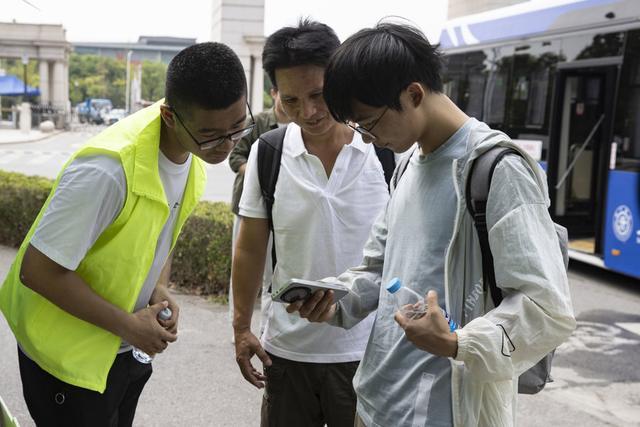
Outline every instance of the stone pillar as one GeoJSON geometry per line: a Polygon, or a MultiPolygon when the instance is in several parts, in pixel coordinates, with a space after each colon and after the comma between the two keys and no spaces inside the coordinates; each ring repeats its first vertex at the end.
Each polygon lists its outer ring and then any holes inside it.
{"type": "Polygon", "coordinates": [[[48,104],[50,101],[50,95],[49,72],[49,66],[48,61],[44,60],[40,60],[39,63],[40,87],[40,92],[41,104],[48,104]]]}
{"type": "Polygon", "coordinates": [[[31,120],[32,122],[31,113],[31,105],[27,102],[23,102],[20,106],[20,111],[19,128],[22,133],[29,133],[31,129],[31,120]]]}
{"type": "Polygon", "coordinates": [[[70,113],[71,110],[70,105],[69,81],[69,65],[67,61],[65,61],[63,71],[63,93],[64,107],[65,113],[70,113]]]}
{"type": "Polygon", "coordinates": [[[263,109],[263,74],[261,57],[264,40],[264,0],[212,0],[213,5],[212,16],[211,39],[225,44],[232,48],[239,57],[244,67],[248,85],[252,86],[247,88],[251,94],[250,105],[255,115],[263,109]]]}
{"type": "Polygon", "coordinates": [[[250,100],[250,104],[253,111],[259,112],[263,110],[263,105],[264,101],[263,97],[264,85],[262,62],[262,58],[261,54],[253,57],[253,69],[251,70],[252,78],[247,82],[252,81],[254,86],[250,90],[252,99],[250,100]]]}
{"type": "Polygon", "coordinates": [[[56,108],[66,108],[66,101],[67,95],[64,93],[65,89],[65,81],[68,80],[68,76],[65,76],[65,66],[64,62],[60,61],[56,61],[53,66],[53,75],[51,81],[52,92],[51,95],[51,101],[52,105],[56,108]]]}

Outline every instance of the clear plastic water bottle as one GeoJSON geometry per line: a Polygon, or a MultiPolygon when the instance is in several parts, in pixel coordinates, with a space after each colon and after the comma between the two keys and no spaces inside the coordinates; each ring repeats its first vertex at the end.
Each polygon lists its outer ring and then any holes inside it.
{"type": "MultiPolygon", "coordinates": [[[[397,309],[406,317],[410,319],[416,319],[421,317],[426,313],[427,309],[426,303],[424,297],[411,289],[403,286],[401,280],[398,278],[394,278],[386,285],[386,290],[391,293],[394,297],[397,309]]],[[[453,321],[445,310],[441,308],[443,314],[449,325],[450,331],[451,332],[455,331],[458,327],[457,323],[453,321]]]]}
{"type": "MultiPolygon", "coordinates": [[[[132,354],[135,359],[141,363],[147,364],[152,363],[153,357],[149,355],[143,351],[133,346],[132,354]]],[[[162,320],[166,320],[170,319],[172,315],[172,311],[167,307],[158,313],[158,319],[162,320]]]]}

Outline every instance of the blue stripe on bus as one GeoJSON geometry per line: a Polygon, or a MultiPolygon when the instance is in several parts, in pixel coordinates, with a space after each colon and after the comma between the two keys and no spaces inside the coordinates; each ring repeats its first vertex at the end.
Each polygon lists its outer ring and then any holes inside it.
{"type": "Polygon", "coordinates": [[[609,171],[608,184],[604,249],[604,262],[606,267],[622,273],[640,278],[640,173],[625,171],[609,171]]]}
{"type": "Polygon", "coordinates": [[[453,46],[453,44],[451,40],[447,31],[446,30],[441,33],[441,34],[439,43],[441,47],[449,47],[453,46]]]}
{"type": "MultiPolygon", "coordinates": [[[[581,2],[562,5],[544,9],[527,12],[520,14],[476,23],[462,24],[468,25],[470,33],[481,43],[519,37],[523,37],[536,34],[542,33],[553,28],[555,21],[563,15],[569,12],[618,2],[618,0],[586,0],[581,2]]],[[[446,28],[441,33],[441,39],[440,44],[443,49],[468,45],[461,36],[461,30],[458,24],[453,29],[458,37],[458,45],[454,44],[452,40],[448,37],[446,28]]]]}

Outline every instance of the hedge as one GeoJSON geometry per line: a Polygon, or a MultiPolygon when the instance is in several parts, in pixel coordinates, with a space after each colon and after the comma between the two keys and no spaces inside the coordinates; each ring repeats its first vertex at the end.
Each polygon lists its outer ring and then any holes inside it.
{"type": "MultiPolygon", "coordinates": [[[[231,262],[231,244],[233,215],[228,204],[220,202],[200,202],[184,226],[182,232],[174,250],[171,279],[176,287],[205,294],[222,294],[228,292],[231,262]]],[[[52,188],[53,181],[45,178],[24,175],[16,173],[0,171],[0,244],[18,248],[22,242],[52,188]]]]}
{"type": "Polygon", "coordinates": [[[231,258],[233,214],[228,204],[220,202],[200,202],[184,226],[174,251],[172,267],[171,281],[178,286],[207,294],[220,294],[228,292],[231,266],[231,258]]]}
{"type": "Polygon", "coordinates": [[[0,171],[0,244],[15,247],[19,247],[49,194],[52,186],[52,181],[46,178],[27,176],[16,173],[0,171]]]}

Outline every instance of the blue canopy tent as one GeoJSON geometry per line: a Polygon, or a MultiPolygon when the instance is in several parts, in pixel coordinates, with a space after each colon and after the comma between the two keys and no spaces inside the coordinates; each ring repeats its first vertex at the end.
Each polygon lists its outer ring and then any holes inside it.
{"type": "MultiPolygon", "coordinates": [[[[24,95],[25,92],[24,87],[24,82],[17,77],[13,75],[7,75],[3,76],[0,76],[0,96],[17,96],[24,95]]],[[[27,85],[27,96],[36,96],[40,95],[39,89],[27,85]]]]}

